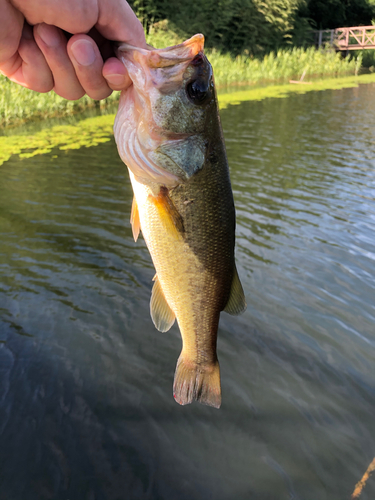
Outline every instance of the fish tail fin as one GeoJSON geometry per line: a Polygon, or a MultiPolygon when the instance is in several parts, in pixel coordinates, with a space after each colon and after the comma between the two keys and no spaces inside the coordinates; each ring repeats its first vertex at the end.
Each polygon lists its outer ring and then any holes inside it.
{"type": "Polygon", "coordinates": [[[218,360],[211,364],[199,365],[185,358],[181,354],[177,363],[174,380],[173,391],[174,398],[179,404],[184,405],[188,404],[195,400],[203,404],[211,406],[216,408],[220,408],[221,402],[221,395],[220,372],[218,360]]]}

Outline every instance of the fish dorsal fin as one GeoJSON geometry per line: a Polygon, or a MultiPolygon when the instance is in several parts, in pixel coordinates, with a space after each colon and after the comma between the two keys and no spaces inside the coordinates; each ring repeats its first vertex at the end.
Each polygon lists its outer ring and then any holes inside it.
{"type": "Polygon", "coordinates": [[[135,242],[137,241],[139,235],[140,229],[140,222],[138,206],[135,196],[134,195],[132,205],[130,221],[132,226],[132,231],[135,242]]]}
{"type": "Polygon", "coordinates": [[[236,266],[234,266],[234,271],[230,293],[228,301],[224,309],[224,311],[232,315],[238,315],[245,311],[246,307],[247,307],[246,303],[243,289],[237,271],[236,266]]]}
{"type": "Polygon", "coordinates": [[[159,281],[157,275],[155,275],[150,304],[150,309],[151,317],[155,326],[159,331],[164,332],[168,331],[171,328],[175,321],[175,315],[169,306],[166,300],[159,281]]]}

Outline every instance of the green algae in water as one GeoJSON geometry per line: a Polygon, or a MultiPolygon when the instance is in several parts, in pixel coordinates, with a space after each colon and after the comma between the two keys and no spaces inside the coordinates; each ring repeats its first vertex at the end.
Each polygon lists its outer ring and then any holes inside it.
{"type": "Polygon", "coordinates": [[[62,151],[95,146],[101,143],[109,141],[112,134],[113,125],[115,114],[88,118],[78,122],[74,125],[58,125],[38,131],[37,133],[28,135],[13,135],[0,137],[0,165],[6,161],[13,155],[17,155],[21,158],[28,158],[43,154],[50,153],[56,148],[62,151]]]}
{"type": "Polygon", "coordinates": [[[359,84],[366,84],[375,83],[375,74],[368,74],[364,75],[318,80],[309,84],[297,84],[277,85],[273,86],[252,88],[245,90],[239,90],[235,92],[219,94],[220,109],[224,109],[230,105],[235,105],[245,101],[258,100],[262,100],[268,98],[284,98],[294,93],[303,94],[313,91],[333,90],[338,89],[358,87],[359,84]]]}
{"type": "MultiPolygon", "coordinates": [[[[113,126],[115,114],[86,118],[73,125],[58,125],[43,129],[33,134],[0,136],[0,166],[13,155],[17,155],[21,158],[29,158],[38,155],[50,153],[55,149],[62,151],[95,146],[110,140],[113,133],[113,126]]],[[[219,93],[218,97],[220,108],[224,109],[230,105],[237,105],[244,101],[261,100],[268,98],[284,98],[293,93],[303,94],[308,92],[356,87],[360,84],[366,84],[375,83],[375,73],[366,75],[353,76],[316,81],[311,84],[291,85],[283,85],[253,88],[225,93],[219,93]]]]}

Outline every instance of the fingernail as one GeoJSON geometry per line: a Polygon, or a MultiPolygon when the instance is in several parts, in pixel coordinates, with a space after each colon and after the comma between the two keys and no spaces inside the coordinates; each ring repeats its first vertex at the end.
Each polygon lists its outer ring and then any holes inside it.
{"type": "Polygon", "coordinates": [[[125,75],[117,74],[111,74],[109,75],[105,75],[106,80],[111,84],[116,86],[120,86],[124,84],[126,81],[126,77],[125,75]]]}
{"type": "Polygon", "coordinates": [[[45,44],[49,47],[57,47],[60,43],[60,37],[58,32],[55,27],[49,25],[44,23],[42,23],[37,26],[37,32],[40,37],[45,44]]]}
{"type": "Polygon", "coordinates": [[[96,56],[96,54],[91,42],[81,39],[74,42],[71,46],[71,50],[75,59],[80,65],[84,66],[88,66],[94,63],[96,56]]]}

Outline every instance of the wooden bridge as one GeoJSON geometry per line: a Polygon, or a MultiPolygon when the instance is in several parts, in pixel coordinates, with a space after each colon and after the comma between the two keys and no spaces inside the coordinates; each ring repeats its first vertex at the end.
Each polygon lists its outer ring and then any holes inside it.
{"type": "Polygon", "coordinates": [[[361,26],[359,27],[350,27],[338,28],[330,30],[320,30],[314,32],[316,45],[319,47],[328,43],[333,46],[336,50],[341,51],[369,49],[375,49],[375,26],[361,26]]]}

